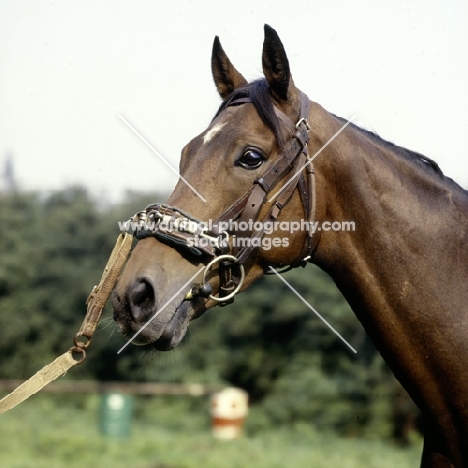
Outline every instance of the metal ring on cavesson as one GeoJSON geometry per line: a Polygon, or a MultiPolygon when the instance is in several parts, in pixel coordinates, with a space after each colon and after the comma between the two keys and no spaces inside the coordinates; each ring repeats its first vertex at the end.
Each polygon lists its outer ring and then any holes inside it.
{"type": "MultiPolygon", "coordinates": [[[[239,283],[234,290],[228,295],[221,298],[211,295],[207,296],[212,300],[216,302],[224,302],[229,300],[233,298],[240,290],[243,284],[245,277],[245,271],[243,265],[239,264],[240,271],[241,275],[239,283]]],[[[203,278],[202,282],[206,284],[206,277],[209,271],[213,265],[221,260],[230,260],[237,263],[237,259],[234,255],[224,254],[226,255],[221,255],[209,262],[206,266],[203,274],[203,278]]]]}

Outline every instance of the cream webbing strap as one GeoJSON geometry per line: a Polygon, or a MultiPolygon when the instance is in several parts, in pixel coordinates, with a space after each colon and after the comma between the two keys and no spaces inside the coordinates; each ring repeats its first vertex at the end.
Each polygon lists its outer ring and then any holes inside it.
{"type": "Polygon", "coordinates": [[[74,358],[71,351],[69,350],[49,364],[44,367],[29,379],[19,386],[11,393],[3,398],[0,402],[0,414],[6,412],[36,393],[49,383],[55,380],[62,375],[69,369],[78,363],[74,358]]]}
{"type": "Polygon", "coordinates": [[[105,304],[116,283],[119,273],[130,252],[133,238],[131,234],[123,233],[118,238],[104,271],[99,285],[94,287],[87,301],[87,313],[79,331],[74,337],[74,346],[43,368],[0,401],[0,414],[6,412],[36,393],[48,384],[64,374],[72,367],[83,362],[86,356],[86,349],[90,343],[105,304]],[[74,357],[73,353],[83,355],[78,359],[74,357]],[[80,337],[84,337],[85,341],[80,341],[80,337]]]}

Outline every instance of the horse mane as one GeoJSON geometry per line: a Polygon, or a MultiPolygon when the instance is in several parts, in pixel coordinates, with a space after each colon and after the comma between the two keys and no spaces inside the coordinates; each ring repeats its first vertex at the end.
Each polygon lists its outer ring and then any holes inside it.
{"type": "MultiPolygon", "coordinates": [[[[457,189],[462,191],[467,196],[468,191],[463,188],[456,182],[449,177],[446,176],[440,168],[437,162],[422,154],[397,145],[384,139],[374,132],[363,128],[351,123],[350,126],[354,129],[367,137],[375,143],[391,151],[400,157],[410,161],[417,167],[421,168],[436,176],[440,180],[447,183],[451,189],[457,189]]],[[[336,116],[341,122],[346,123],[347,119],[336,116]]]]}
{"type": "MultiPolygon", "coordinates": [[[[417,163],[424,163],[424,166],[432,168],[433,171],[440,176],[444,176],[444,175],[438,164],[433,160],[426,156],[419,153],[397,145],[384,139],[374,132],[363,128],[358,126],[354,124],[350,124],[354,129],[364,134],[368,137],[374,142],[381,145],[386,148],[391,150],[391,151],[400,155],[417,163]]],[[[334,116],[344,123],[346,123],[346,120],[340,117],[334,116]]]]}

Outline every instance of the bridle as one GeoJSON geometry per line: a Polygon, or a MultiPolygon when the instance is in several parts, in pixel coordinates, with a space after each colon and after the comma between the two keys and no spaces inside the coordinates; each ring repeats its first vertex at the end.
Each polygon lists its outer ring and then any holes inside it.
{"type": "MultiPolygon", "coordinates": [[[[184,255],[210,259],[205,267],[202,283],[194,286],[185,298],[189,300],[197,296],[210,298],[221,306],[233,302],[235,294],[240,291],[245,277],[244,264],[259,244],[265,233],[265,229],[251,230],[241,246],[229,240],[242,234],[238,230],[222,229],[236,221],[236,226],[258,219],[260,212],[272,190],[286,173],[291,173],[292,177],[279,193],[260,225],[264,226],[267,221],[276,221],[284,206],[288,203],[297,187],[308,227],[306,240],[301,253],[296,261],[286,267],[287,270],[306,264],[312,253],[313,224],[316,206],[314,169],[308,153],[309,132],[310,128],[308,121],[310,102],[306,95],[300,91],[301,105],[299,121],[295,123],[274,105],[274,110],[285,131],[287,138],[281,149],[279,158],[263,175],[255,180],[251,189],[233,204],[214,222],[209,225],[178,208],[162,204],[151,204],[131,219],[138,224],[135,236],[139,239],[154,237],[171,246],[184,255]],[[213,295],[211,286],[207,280],[208,274],[216,263],[219,263],[219,286],[218,297],[213,295]]],[[[227,105],[234,106],[253,102],[249,97],[239,97],[227,105]]]]}

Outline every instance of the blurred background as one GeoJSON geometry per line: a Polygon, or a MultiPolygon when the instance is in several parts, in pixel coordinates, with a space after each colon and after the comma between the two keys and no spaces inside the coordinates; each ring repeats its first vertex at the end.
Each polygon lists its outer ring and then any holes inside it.
{"type": "MultiPolygon", "coordinates": [[[[3,467],[26,466],[44,467],[81,466],[91,457],[101,463],[113,462],[113,466],[170,467],[215,466],[250,466],[251,457],[259,458],[257,466],[303,466],[313,460],[312,466],[359,466],[368,461],[379,467],[416,466],[421,443],[419,413],[390,372],[330,278],[313,265],[284,274],[293,287],[329,321],[358,352],[353,354],[276,276],[267,276],[225,308],[214,308],[192,323],[182,345],[167,353],[131,346],[116,354],[127,341],[116,330],[108,303],[84,365],[75,367],[57,383],[69,384],[52,395],[43,392],[0,418],[0,447],[3,467]],[[210,417],[210,395],[226,386],[244,389],[249,395],[249,413],[245,422],[244,437],[232,448],[212,442],[210,417]],[[116,430],[122,436],[131,431],[130,440],[121,446],[101,435],[101,394],[108,390],[123,391],[133,397],[131,429],[116,430]],[[168,384],[167,391],[145,392],[137,384],[168,384]]],[[[94,284],[98,282],[118,232],[117,223],[153,201],[164,201],[168,194],[129,192],[126,202],[105,207],[83,187],[73,187],[48,193],[5,190],[0,198],[0,330],[0,388],[11,388],[10,380],[25,379],[69,348],[85,314],[85,301],[94,284]]]]}
{"type": "MultiPolygon", "coordinates": [[[[389,140],[435,159],[445,173],[467,188],[468,160],[465,156],[463,123],[467,121],[468,41],[466,36],[467,6],[461,1],[399,1],[384,5],[372,1],[345,2],[292,1],[287,4],[257,0],[236,2],[216,1],[64,2],[3,0],[0,4],[0,363],[0,377],[5,389],[11,379],[25,379],[67,349],[84,316],[86,296],[99,279],[119,231],[117,224],[150,203],[166,200],[177,178],[118,118],[119,113],[177,168],[181,147],[207,126],[219,104],[210,73],[211,41],[217,34],[236,67],[249,79],[261,76],[261,50],[264,22],[276,28],[287,50],[296,84],[330,111],[346,118],[356,115],[356,122],[389,140]]],[[[124,341],[114,328],[111,311],[107,309],[85,364],[75,368],[63,379],[71,382],[196,384],[207,390],[198,394],[133,395],[132,430],[124,444],[103,437],[99,429],[101,393],[93,391],[38,395],[15,410],[0,417],[0,447],[2,466],[68,467],[102,464],[151,468],[230,466],[300,467],[417,466],[421,444],[420,415],[381,358],[328,276],[310,265],[287,274],[286,278],[359,351],[355,356],[275,277],[265,278],[227,308],[213,310],[191,324],[188,336],[176,350],[164,354],[129,346],[117,356],[124,341]],[[210,432],[210,390],[234,386],[248,391],[250,407],[243,438],[228,444],[215,442],[210,432]]]]}

